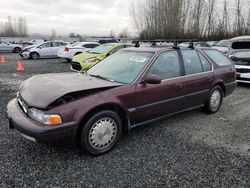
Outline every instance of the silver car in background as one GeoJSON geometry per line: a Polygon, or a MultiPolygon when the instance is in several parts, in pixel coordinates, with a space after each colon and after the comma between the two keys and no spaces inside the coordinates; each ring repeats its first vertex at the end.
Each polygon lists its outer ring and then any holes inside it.
{"type": "Polygon", "coordinates": [[[237,81],[240,82],[246,83],[250,83],[250,36],[242,36],[238,37],[231,39],[230,43],[229,52],[229,56],[234,63],[236,68],[237,76],[237,81]]]}
{"type": "Polygon", "coordinates": [[[12,44],[4,40],[1,40],[0,38],[0,52],[9,52],[20,53],[22,49],[22,46],[17,44],[12,44]]]}
{"type": "Polygon", "coordinates": [[[58,57],[57,54],[61,46],[64,46],[68,44],[62,41],[48,41],[43,43],[42,43],[25,47],[20,54],[20,56],[26,59],[30,59],[47,58],[56,58],[58,57]]]}
{"type": "Polygon", "coordinates": [[[228,39],[226,40],[222,40],[220,41],[211,48],[213,48],[218,50],[222,52],[226,55],[228,55],[228,51],[230,43],[230,40],[228,39]]]}

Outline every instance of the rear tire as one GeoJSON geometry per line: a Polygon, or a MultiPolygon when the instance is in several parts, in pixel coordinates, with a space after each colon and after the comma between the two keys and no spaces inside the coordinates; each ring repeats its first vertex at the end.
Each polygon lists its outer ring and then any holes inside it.
{"type": "Polygon", "coordinates": [[[210,92],[210,93],[204,105],[203,110],[204,112],[208,114],[212,114],[218,112],[220,108],[223,101],[223,91],[221,87],[219,86],[215,86],[210,92]]]}
{"type": "Polygon", "coordinates": [[[92,155],[96,156],[104,154],[111,150],[117,143],[121,136],[122,132],[122,126],[121,119],[118,114],[113,111],[107,110],[96,113],[92,116],[86,123],[83,127],[79,135],[78,142],[77,142],[80,149],[80,150],[92,155]]]}
{"type": "Polygon", "coordinates": [[[38,59],[39,58],[39,54],[37,52],[33,52],[30,54],[30,58],[34,60],[38,59]]]}
{"type": "Polygon", "coordinates": [[[14,49],[14,53],[20,53],[21,52],[21,48],[17,47],[15,48],[14,49]]]}

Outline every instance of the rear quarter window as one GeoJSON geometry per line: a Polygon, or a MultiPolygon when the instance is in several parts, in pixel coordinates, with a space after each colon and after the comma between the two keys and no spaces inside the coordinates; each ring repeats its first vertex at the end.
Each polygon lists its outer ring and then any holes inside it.
{"type": "Polygon", "coordinates": [[[225,55],[220,52],[216,50],[204,50],[205,53],[219,66],[227,66],[232,65],[230,60],[225,55]]]}

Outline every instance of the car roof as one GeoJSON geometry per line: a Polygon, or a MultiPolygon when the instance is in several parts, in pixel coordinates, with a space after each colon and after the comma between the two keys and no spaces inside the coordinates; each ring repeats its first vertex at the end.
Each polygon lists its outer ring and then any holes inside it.
{"type": "MultiPolygon", "coordinates": [[[[113,46],[117,46],[126,45],[130,45],[126,43],[105,43],[107,44],[111,44],[113,46]]],[[[104,43],[103,45],[105,45],[104,43]]]]}
{"type": "Polygon", "coordinates": [[[138,47],[140,48],[134,47],[130,47],[132,48],[125,48],[120,50],[125,51],[129,51],[144,52],[152,52],[154,53],[162,51],[171,50],[174,48],[170,47],[138,47]]]}
{"type": "Polygon", "coordinates": [[[100,44],[97,42],[80,42],[77,44],[100,44]]]}
{"type": "Polygon", "coordinates": [[[239,41],[250,41],[250,35],[245,35],[247,36],[242,36],[236,37],[231,39],[232,42],[239,41]]]}
{"type": "MultiPolygon", "coordinates": [[[[166,46],[168,47],[138,47],[140,48],[136,47],[133,47],[121,49],[120,51],[127,51],[142,52],[150,52],[154,53],[166,51],[175,50],[175,49],[170,46],[166,46]]],[[[179,48],[177,49],[186,50],[184,49],[189,50],[217,50],[210,47],[206,47],[194,48],[182,47],[184,48],[179,48]]]]}

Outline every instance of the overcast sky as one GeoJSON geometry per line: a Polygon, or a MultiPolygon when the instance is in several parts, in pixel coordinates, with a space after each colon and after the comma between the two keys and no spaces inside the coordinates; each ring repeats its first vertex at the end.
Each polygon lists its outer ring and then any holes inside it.
{"type": "Polygon", "coordinates": [[[71,32],[88,35],[108,35],[112,29],[117,34],[125,28],[129,28],[130,32],[134,33],[132,26],[133,26],[129,11],[132,0],[0,0],[0,21],[5,21],[9,15],[13,19],[22,16],[26,18],[28,25],[28,31],[31,35],[33,33],[50,34],[52,29],[56,30],[58,35],[67,35],[71,32]]]}

